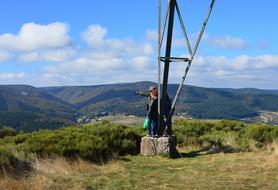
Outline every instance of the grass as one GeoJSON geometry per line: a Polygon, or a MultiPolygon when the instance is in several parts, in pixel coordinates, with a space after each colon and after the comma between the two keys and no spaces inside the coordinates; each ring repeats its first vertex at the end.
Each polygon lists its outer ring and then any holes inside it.
{"type": "Polygon", "coordinates": [[[224,154],[202,154],[191,157],[190,150],[185,151],[181,151],[185,157],[177,159],[172,159],[165,157],[126,156],[101,166],[80,159],[73,162],[70,162],[62,158],[37,160],[34,164],[35,170],[31,176],[18,180],[7,177],[0,179],[0,189],[28,189],[32,190],[51,189],[122,189],[193,189],[278,189],[278,149],[272,149],[272,151],[240,153],[224,154]]]}
{"type": "Polygon", "coordinates": [[[45,130],[29,133],[15,133],[9,129],[4,129],[0,141],[0,189],[85,189],[205,189],[278,189],[278,127],[274,126],[255,124],[249,124],[231,121],[215,121],[175,120],[174,129],[181,155],[179,159],[172,159],[164,156],[156,157],[142,157],[138,155],[138,144],[140,139],[146,132],[140,127],[131,128],[105,121],[94,124],[82,126],[74,126],[51,131],[45,130]],[[218,155],[210,153],[220,152],[218,155]]]}

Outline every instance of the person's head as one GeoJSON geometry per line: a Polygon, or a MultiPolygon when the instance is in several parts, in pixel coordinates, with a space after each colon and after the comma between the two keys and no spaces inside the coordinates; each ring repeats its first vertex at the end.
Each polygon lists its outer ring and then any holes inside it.
{"type": "Polygon", "coordinates": [[[158,94],[157,90],[155,86],[151,86],[149,90],[151,96],[156,97],[158,94]]]}

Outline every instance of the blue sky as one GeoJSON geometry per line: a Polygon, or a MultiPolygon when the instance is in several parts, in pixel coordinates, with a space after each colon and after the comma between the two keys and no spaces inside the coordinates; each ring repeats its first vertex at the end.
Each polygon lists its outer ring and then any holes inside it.
{"type": "MultiPolygon", "coordinates": [[[[0,22],[0,84],[28,84],[37,86],[68,85],[88,85],[149,80],[156,81],[156,43],[157,17],[157,0],[126,0],[118,1],[104,0],[100,1],[92,0],[43,0],[9,0],[1,1],[0,22]]],[[[278,15],[278,2],[274,0],[261,1],[257,0],[217,0],[214,9],[199,50],[187,80],[186,84],[210,87],[231,87],[236,88],[249,87],[269,89],[278,89],[278,43],[276,19],[278,15]]],[[[192,44],[206,14],[210,0],[202,0],[194,1],[178,0],[192,44]]],[[[174,33],[174,48],[173,55],[179,56],[186,55],[185,46],[177,21],[174,33]]],[[[170,83],[178,83],[184,70],[185,65],[181,64],[171,64],[170,83]]],[[[168,0],[162,0],[164,8],[168,0]]]]}

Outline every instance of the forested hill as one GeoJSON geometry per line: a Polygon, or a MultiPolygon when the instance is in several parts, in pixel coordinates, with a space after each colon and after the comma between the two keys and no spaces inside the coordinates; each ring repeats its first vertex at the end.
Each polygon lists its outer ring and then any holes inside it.
{"type": "Polygon", "coordinates": [[[35,129],[52,128],[56,128],[62,126],[67,123],[74,123],[75,117],[76,112],[74,106],[66,102],[61,100],[39,88],[34,87],[25,85],[0,85],[0,127],[12,127],[17,129],[26,131],[35,129]]]}
{"type": "MultiPolygon", "coordinates": [[[[75,122],[78,117],[85,114],[107,112],[113,114],[121,113],[127,115],[132,114],[140,116],[145,116],[146,112],[146,98],[138,96],[135,92],[147,90],[149,86],[155,84],[150,82],[138,82],[134,83],[130,83],[88,86],[71,86],[36,88],[36,87],[21,85],[4,85],[0,86],[0,127],[9,126],[22,130],[28,130],[32,125],[32,129],[49,128],[56,128],[65,124],[75,122]]],[[[176,114],[185,114],[190,117],[194,118],[209,119],[238,119],[254,117],[258,115],[263,111],[274,112],[278,112],[278,91],[272,90],[246,89],[220,89],[206,88],[191,86],[185,86],[182,91],[176,107],[176,114]]],[[[178,85],[174,84],[169,84],[169,93],[172,98],[177,90],[178,85]]]]}
{"type": "MultiPolygon", "coordinates": [[[[182,91],[179,100],[177,104],[176,113],[186,113],[190,116],[196,118],[221,119],[236,119],[255,116],[262,110],[275,112],[278,111],[278,91],[272,90],[246,89],[220,89],[206,88],[191,86],[185,86],[182,91]]],[[[147,90],[149,86],[155,84],[150,82],[138,82],[136,83],[114,84],[109,85],[89,86],[63,87],[52,87],[44,88],[44,90],[58,98],[74,105],[80,110],[85,111],[106,111],[116,113],[123,113],[139,115],[145,115],[145,105],[146,99],[136,95],[135,92],[147,90]]],[[[177,90],[178,85],[174,84],[169,84],[169,93],[172,98],[177,90]]]]}

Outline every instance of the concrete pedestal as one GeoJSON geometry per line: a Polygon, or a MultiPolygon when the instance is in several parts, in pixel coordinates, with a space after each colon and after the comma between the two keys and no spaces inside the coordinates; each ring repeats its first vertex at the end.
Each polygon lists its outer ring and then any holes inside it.
{"type": "Polygon", "coordinates": [[[161,155],[161,154],[165,155],[174,153],[176,149],[176,141],[174,137],[161,137],[157,138],[153,137],[143,137],[141,140],[140,151],[141,155],[146,156],[150,156],[161,155]]]}

